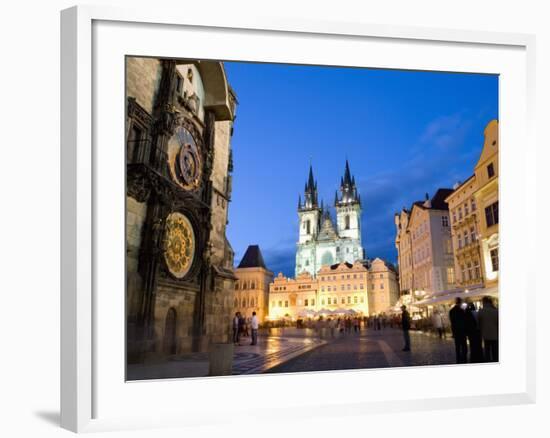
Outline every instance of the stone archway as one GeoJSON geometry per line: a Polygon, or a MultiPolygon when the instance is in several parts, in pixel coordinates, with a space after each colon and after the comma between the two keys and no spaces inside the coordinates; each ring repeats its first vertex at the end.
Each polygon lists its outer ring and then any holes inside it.
{"type": "Polygon", "coordinates": [[[165,320],[165,326],[163,342],[163,351],[167,354],[173,355],[177,353],[176,335],[177,317],[175,309],[173,307],[168,310],[165,320]]]}

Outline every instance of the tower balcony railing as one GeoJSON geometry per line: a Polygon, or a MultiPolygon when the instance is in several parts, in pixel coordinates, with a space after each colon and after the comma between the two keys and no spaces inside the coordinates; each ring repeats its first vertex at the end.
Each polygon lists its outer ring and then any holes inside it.
{"type": "Polygon", "coordinates": [[[169,177],[168,153],[160,148],[153,146],[150,138],[144,138],[146,139],[133,140],[129,140],[127,144],[127,165],[141,165],[165,177],[169,177]]]}

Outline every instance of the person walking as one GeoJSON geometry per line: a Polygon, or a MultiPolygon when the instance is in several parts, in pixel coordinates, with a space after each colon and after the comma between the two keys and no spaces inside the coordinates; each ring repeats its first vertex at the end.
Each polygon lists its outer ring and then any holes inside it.
{"type": "Polygon", "coordinates": [[[463,306],[463,302],[462,298],[458,297],[455,300],[455,305],[450,309],[449,316],[451,323],[451,329],[455,344],[456,360],[458,364],[467,362],[467,344],[465,328],[466,322],[465,312],[463,306]]]}
{"type": "Polygon", "coordinates": [[[401,324],[403,332],[404,339],[405,345],[402,351],[411,351],[410,344],[410,336],[409,332],[411,324],[410,323],[410,317],[409,313],[406,309],[406,305],[402,305],[401,308],[402,312],[401,319],[401,324]]]}
{"type": "Polygon", "coordinates": [[[441,312],[437,309],[432,316],[432,321],[434,329],[438,332],[439,339],[444,339],[445,335],[443,323],[443,318],[441,312]]]}
{"type": "Polygon", "coordinates": [[[239,344],[240,340],[240,332],[239,327],[240,317],[240,313],[236,312],[234,317],[233,320],[233,343],[235,344],[239,344]]]}
{"type": "Polygon", "coordinates": [[[483,342],[485,361],[492,362],[498,362],[499,358],[498,347],[498,335],[499,319],[498,310],[494,304],[492,298],[486,295],[482,300],[482,309],[479,310],[478,315],[478,319],[480,332],[483,342]]]}
{"type": "Polygon", "coordinates": [[[258,335],[258,331],[259,325],[257,316],[256,315],[256,311],[252,312],[252,317],[250,321],[251,331],[251,336],[252,340],[250,345],[257,345],[258,335]]]}

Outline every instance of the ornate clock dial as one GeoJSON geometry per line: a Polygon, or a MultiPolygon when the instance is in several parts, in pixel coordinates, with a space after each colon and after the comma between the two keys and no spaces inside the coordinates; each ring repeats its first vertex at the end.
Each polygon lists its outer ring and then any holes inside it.
{"type": "Polygon", "coordinates": [[[175,177],[180,184],[186,188],[191,189],[198,187],[201,175],[201,164],[199,151],[194,138],[190,132],[185,127],[179,127],[175,134],[178,144],[179,149],[175,158],[175,177]]]}
{"type": "Polygon", "coordinates": [[[183,278],[189,272],[194,258],[195,250],[195,236],[192,225],[186,216],[178,212],[173,212],[167,217],[166,224],[166,231],[164,245],[164,255],[167,266],[171,274],[178,278],[183,278]]]}

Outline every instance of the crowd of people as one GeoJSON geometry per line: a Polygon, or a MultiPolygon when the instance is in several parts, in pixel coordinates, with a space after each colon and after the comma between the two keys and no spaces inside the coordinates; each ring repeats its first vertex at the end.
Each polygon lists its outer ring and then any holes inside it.
{"type": "MultiPolygon", "coordinates": [[[[447,314],[440,309],[436,309],[429,319],[424,318],[415,322],[415,328],[419,328],[433,330],[440,339],[446,339],[448,327],[455,343],[456,363],[498,362],[498,310],[491,297],[487,296],[482,299],[482,307],[478,310],[473,302],[464,302],[462,298],[457,297],[454,305],[447,314]]],[[[403,351],[411,351],[411,341],[409,332],[413,327],[411,316],[404,304],[401,308],[401,315],[389,315],[383,314],[368,316],[348,316],[332,318],[326,318],[320,317],[316,320],[297,320],[297,328],[313,328],[321,336],[326,335],[333,338],[337,335],[360,334],[363,329],[370,329],[377,331],[387,328],[398,328],[402,330],[404,343],[403,351]]],[[[234,345],[240,345],[243,337],[250,338],[250,345],[257,345],[259,322],[255,311],[251,318],[245,318],[240,312],[236,312],[232,322],[234,345]]]]}
{"type": "Polygon", "coordinates": [[[455,304],[451,309],[449,313],[452,334],[454,339],[457,363],[498,362],[498,310],[494,304],[493,300],[489,296],[482,298],[482,308],[477,310],[474,304],[464,302],[460,297],[456,298],[455,304]]]}
{"type": "Polygon", "coordinates": [[[241,337],[250,337],[251,339],[250,345],[257,345],[258,341],[258,336],[259,322],[255,311],[252,313],[252,317],[246,319],[240,312],[236,312],[232,322],[233,336],[233,343],[236,345],[241,345],[241,337]]]}
{"type": "MultiPolygon", "coordinates": [[[[456,362],[461,363],[498,362],[498,310],[491,297],[487,296],[482,298],[482,307],[478,310],[473,302],[466,302],[460,297],[456,297],[454,306],[450,309],[448,316],[452,336],[455,344],[456,362]]],[[[438,335],[440,339],[446,338],[446,318],[441,310],[435,310],[431,318],[431,327],[438,335]]],[[[411,351],[410,340],[411,318],[406,306],[402,306],[401,322],[404,338],[404,346],[403,351],[411,351]]]]}

